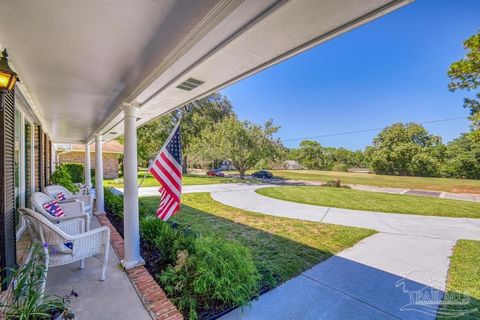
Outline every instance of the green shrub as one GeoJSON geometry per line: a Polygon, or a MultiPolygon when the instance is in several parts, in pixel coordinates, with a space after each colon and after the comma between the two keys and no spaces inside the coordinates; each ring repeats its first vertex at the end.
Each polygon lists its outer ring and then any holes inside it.
{"type": "Polygon", "coordinates": [[[193,252],[183,251],[178,252],[176,264],[167,268],[161,275],[157,277],[165,290],[180,310],[191,319],[198,319],[197,310],[210,310],[215,307],[220,310],[230,307],[243,305],[249,302],[251,298],[258,295],[258,285],[260,277],[254,263],[249,249],[235,242],[227,241],[225,239],[209,237],[200,237],[195,240],[193,252]]]}
{"type": "Polygon", "coordinates": [[[335,163],[334,163],[331,170],[333,171],[346,172],[348,171],[348,167],[345,163],[337,162],[335,163]]]}
{"type": "Polygon", "coordinates": [[[119,217],[123,219],[123,214],[124,210],[123,205],[123,195],[118,195],[114,193],[111,187],[104,187],[104,202],[105,208],[107,212],[118,216],[119,217]]]}
{"type": "Polygon", "coordinates": [[[74,184],[75,183],[83,183],[84,181],[84,165],[79,163],[64,163],[60,165],[66,168],[66,169],[69,173],[74,184]]]}
{"type": "Polygon", "coordinates": [[[50,178],[50,182],[51,184],[60,185],[64,187],[70,191],[71,192],[78,192],[79,189],[73,183],[71,176],[67,170],[64,166],[58,166],[55,170],[51,175],[50,178]]]}
{"type": "Polygon", "coordinates": [[[174,264],[177,258],[177,254],[179,251],[186,250],[192,252],[194,248],[194,236],[187,234],[183,229],[175,229],[167,222],[162,221],[154,215],[150,215],[141,219],[140,224],[140,228],[141,236],[147,246],[156,248],[159,253],[160,259],[159,263],[165,266],[174,264]]]}

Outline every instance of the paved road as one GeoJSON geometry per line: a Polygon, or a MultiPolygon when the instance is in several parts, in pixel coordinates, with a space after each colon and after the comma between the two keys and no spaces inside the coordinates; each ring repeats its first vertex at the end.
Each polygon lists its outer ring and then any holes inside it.
{"type": "MultiPolygon", "coordinates": [[[[347,184],[341,184],[351,187],[352,189],[366,191],[395,194],[403,194],[448,199],[475,202],[480,202],[480,194],[455,193],[439,191],[425,190],[413,189],[390,187],[383,187],[367,185],[347,184]]],[[[261,181],[267,184],[284,185],[321,185],[326,183],[326,181],[316,181],[294,180],[289,180],[277,178],[272,179],[263,179],[261,181]]],[[[237,177],[239,176],[231,175],[237,177]]]]}
{"type": "MultiPolygon", "coordinates": [[[[254,191],[258,188],[267,187],[272,185],[223,184],[219,185],[185,186],[183,192],[210,192],[214,200],[234,207],[271,215],[349,226],[369,228],[380,232],[361,241],[354,246],[317,265],[262,296],[249,307],[234,310],[221,319],[327,319],[331,320],[356,319],[434,319],[439,301],[409,305],[416,293],[425,291],[442,298],[452,249],[457,239],[469,239],[480,240],[480,219],[450,218],[383,213],[322,207],[289,202],[261,196],[254,191]]],[[[157,188],[140,188],[140,195],[158,195],[157,188]]]]}
{"type": "Polygon", "coordinates": [[[362,185],[348,185],[353,189],[365,191],[379,192],[383,193],[400,194],[412,195],[428,197],[440,198],[473,202],[480,202],[480,195],[469,194],[459,193],[454,193],[438,191],[425,190],[409,189],[401,188],[381,187],[362,185]]]}

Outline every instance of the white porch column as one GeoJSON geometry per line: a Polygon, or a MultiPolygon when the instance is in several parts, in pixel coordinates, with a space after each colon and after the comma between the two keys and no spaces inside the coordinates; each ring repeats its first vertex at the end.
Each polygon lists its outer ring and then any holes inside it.
{"type": "Polygon", "coordinates": [[[85,144],[85,154],[84,173],[85,184],[90,190],[91,186],[91,169],[90,162],[91,164],[90,156],[90,152],[91,152],[90,148],[90,144],[86,143],[88,144],[85,144]]]}
{"type": "Polygon", "coordinates": [[[105,214],[104,207],[104,201],[103,178],[103,151],[102,149],[103,143],[101,134],[96,134],[95,137],[95,178],[96,186],[95,190],[96,204],[96,215],[105,214]]]}
{"type": "Polygon", "coordinates": [[[123,107],[124,113],[124,258],[121,264],[127,269],[144,264],[144,261],[140,255],[139,215],[138,210],[138,190],[137,179],[138,175],[137,158],[137,144],[136,123],[138,107],[134,104],[127,104],[125,103],[123,107]]]}

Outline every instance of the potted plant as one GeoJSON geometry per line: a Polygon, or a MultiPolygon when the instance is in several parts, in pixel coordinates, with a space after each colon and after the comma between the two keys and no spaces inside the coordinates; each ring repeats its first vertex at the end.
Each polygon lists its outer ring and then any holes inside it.
{"type": "Polygon", "coordinates": [[[31,257],[26,264],[16,270],[12,270],[9,280],[13,281],[12,286],[12,295],[8,302],[0,303],[0,310],[4,310],[6,319],[25,320],[35,320],[52,319],[56,320],[67,319],[73,319],[74,315],[69,308],[72,295],[77,298],[77,294],[73,290],[70,294],[63,297],[45,295],[44,292],[46,267],[43,250],[36,244],[32,246],[31,257]]]}

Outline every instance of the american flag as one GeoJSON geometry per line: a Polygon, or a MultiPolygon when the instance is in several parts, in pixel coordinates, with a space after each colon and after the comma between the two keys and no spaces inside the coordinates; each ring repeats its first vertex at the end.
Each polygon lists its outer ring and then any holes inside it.
{"type": "Polygon", "coordinates": [[[64,216],[64,212],[56,200],[52,200],[44,204],[43,205],[43,206],[47,212],[56,217],[60,217],[64,216]]]}
{"type": "Polygon", "coordinates": [[[150,166],[148,172],[152,174],[161,185],[159,191],[161,195],[160,205],[156,213],[157,217],[165,221],[167,220],[180,209],[182,180],[182,152],[180,136],[179,123],[178,123],[173,130],[166,142],[155,159],[150,166]]]}

